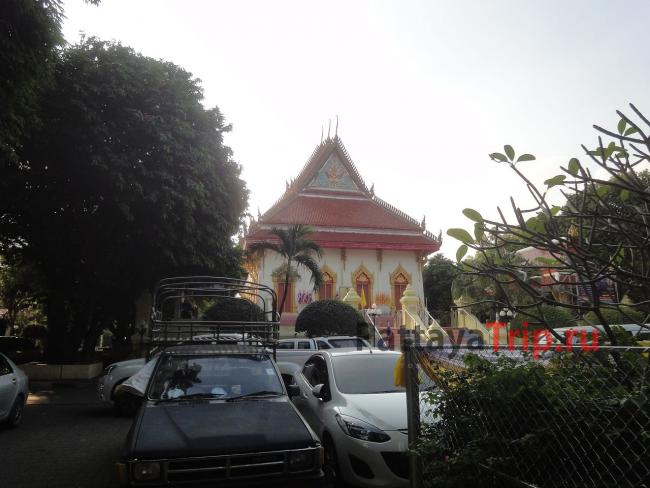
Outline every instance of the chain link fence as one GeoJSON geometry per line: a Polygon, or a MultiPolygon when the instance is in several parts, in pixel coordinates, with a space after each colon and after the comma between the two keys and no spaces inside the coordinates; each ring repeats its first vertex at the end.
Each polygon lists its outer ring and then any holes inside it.
{"type": "Polygon", "coordinates": [[[504,346],[496,353],[492,346],[474,347],[424,347],[404,341],[408,406],[413,453],[411,467],[412,487],[483,487],[520,486],[545,488],[594,487],[650,487],[650,348],[632,347],[601,347],[595,351],[549,351],[539,355],[520,348],[509,349],[504,346]]]}

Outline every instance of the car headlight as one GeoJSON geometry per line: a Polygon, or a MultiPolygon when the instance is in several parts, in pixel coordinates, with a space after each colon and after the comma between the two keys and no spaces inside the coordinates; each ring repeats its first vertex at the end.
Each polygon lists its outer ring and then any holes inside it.
{"type": "Polygon", "coordinates": [[[288,460],[289,466],[289,470],[294,471],[298,470],[302,470],[310,468],[314,466],[314,453],[311,451],[298,451],[294,452],[290,452],[288,460]]]}
{"type": "Polygon", "coordinates": [[[134,465],[133,470],[133,477],[135,481],[151,481],[159,479],[161,475],[161,466],[159,462],[139,462],[134,465]]]}
{"type": "Polygon", "coordinates": [[[364,421],[345,415],[337,414],[336,419],[343,432],[350,436],[361,440],[373,442],[386,442],[390,440],[390,436],[380,429],[364,421]]]}
{"type": "Polygon", "coordinates": [[[109,375],[117,366],[116,364],[113,364],[108,366],[104,369],[103,374],[105,376],[109,375]]]}

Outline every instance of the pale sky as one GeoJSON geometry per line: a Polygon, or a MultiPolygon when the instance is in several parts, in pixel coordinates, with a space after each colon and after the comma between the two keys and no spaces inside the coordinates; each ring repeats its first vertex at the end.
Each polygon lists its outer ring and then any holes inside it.
{"type": "MultiPolygon", "coordinates": [[[[428,229],[435,233],[453,226],[471,228],[461,209],[472,206],[486,216],[496,216],[496,205],[508,205],[508,197],[522,198],[526,191],[506,166],[491,162],[487,155],[510,143],[518,153],[534,153],[539,161],[524,163],[537,182],[559,173],[559,166],[580,153],[579,143],[595,146],[594,124],[616,127],[616,109],[625,109],[630,101],[650,115],[649,1],[562,0],[336,1],[281,1],[103,0],[98,8],[78,0],[66,0],[64,34],[70,44],[79,40],[80,32],[123,43],[148,56],[173,61],[202,80],[206,106],[218,105],[234,129],[227,137],[250,191],[250,213],[264,212],[284,191],[286,180],[295,177],[321,138],[321,128],[339,116],[339,134],[367,185],[375,184],[375,194],[419,220],[426,215],[428,229]]],[[[459,243],[446,236],[441,251],[452,258],[459,243]]]]}

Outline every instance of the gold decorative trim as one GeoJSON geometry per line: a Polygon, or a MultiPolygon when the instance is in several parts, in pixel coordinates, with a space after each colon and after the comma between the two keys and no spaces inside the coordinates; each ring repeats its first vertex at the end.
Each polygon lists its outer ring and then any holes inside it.
{"type": "Polygon", "coordinates": [[[407,272],[400,263],[397,267],[392,273],[389,273],[390,284],[393,285],[396,283],[396,279],[399,274],[401,274],[407,279],[407,283],[409,284],[413,283],[411,273],[407,272]]]}

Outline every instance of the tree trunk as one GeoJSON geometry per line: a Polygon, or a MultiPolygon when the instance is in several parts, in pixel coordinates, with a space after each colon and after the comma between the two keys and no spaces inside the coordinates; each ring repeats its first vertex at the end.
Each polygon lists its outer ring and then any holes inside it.
{"type": "Polygon", "coordinates": [[[70,318],[64,303],[53,294],[48,297],[46,308],[46,313],[48,318],[47,337],[47,341],[45,355],[47,360],[51,362],[60,362],[66,360],[67,353],[68,323],[70,318]]]}
{"type": "Polygon", "coordinates": [[[279,315],[281,316],[284,310],[284,306],[287,296],[288,292],[288,288],[290,279],[290,275],[291,259],[288,259],[287,264],[287,269],[285,275],[285,279],[284,286],[283,295],[279,309],[279,315]]]}

